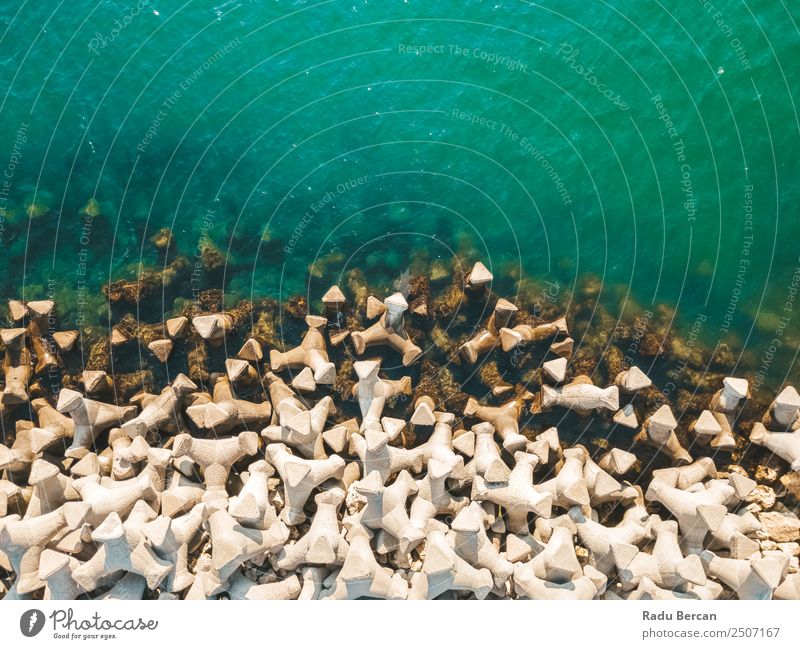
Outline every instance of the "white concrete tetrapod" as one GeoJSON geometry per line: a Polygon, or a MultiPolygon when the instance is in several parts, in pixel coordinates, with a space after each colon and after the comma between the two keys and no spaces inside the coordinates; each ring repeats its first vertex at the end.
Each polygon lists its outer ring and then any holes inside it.
{"type": "Polygon", "coordinates": [[[733,559],[720,557],[705,549],[700,555],[708,573],[713,578],[718,579],[734,591],[741,600],[770,600],[787,573],[788,565],[788,557],[784,556],[757,557],[749,560],[739,559],[733,559]]]}
{"type": "Polygon", "coordinates": [[[449,591],[471,593],[479,600],[485,599],[494,587],[494,580],[489,568],[475,568],[457,554],[447,537],[444,530],[433,526],[426,535],[425,548],[425,557],[420,571],[413,574],[409,591],[409,599],[420,600],[432,600],[449,591]]]}
{"type": "Polygon", "coordinates": [[[800,395],[793,386],[787,386],[780,392],[770,406],[769,410],[769,414],[776,427],[780,427],[787,430],[792,430],[796,428],[800,417],[800,395]]]}
{"type": "Polygon", "coordinates": [[[231,600],[297,600],[301,592],[301,585],[297,575],[293,574],[279,581],[261,584],[252,581],[242,574],[237,572],[230,579],[227,591],[231,600]]]}
{"type": "Polygon", "coordinates": [[[142,526],[142,533],[149,543],[152,550],[157,556],[169,563],[171,567],[164,580],[163,587],[169,592],[176,593],[184,591],[193,584],[194,576],[188,568],[189,554],[197,544],[200,529],[204,521],[205,504],[199,503],[192,508],[189,512],[181,516],[169,517],[162,515],[142,526]]]}
{"type": "Polygon", "coordinates": [[[136,416],[136,406],[118,406],[86,398],[76,391],[64,388],[60,391],[56,407],[59,412],[68,414],[74,422],[74,432],[72,445],[65,452],[66,457],[79,459],[91,450],[97,435],[113,427],[118,427],[136,416]]]}
{"type": "Polygon", "coordinates": [[[356,354],[360,356],[365,353],[368,347],[379,345],[387,345],[402,355],[403,365],[408,366],[412,364],[422,355],[422,351],[410,338],[404,326],[403,315],[408,308],[408,304],[401,293],[395,293],[384,300],[385,311],[379,320],[364,331],[353,331],[351,337],[356,354]]]}
{"type": "Polygon", "coordinates": [[[645,421],[642,428],[636,437],[635,441],[647,444],[662,452],[676,464],[686,464],[692,462],[692,458],[688,451],[682,446],[676,434],[677,422],[670,407],[665,404],[649,417],[645,421]]]}
{"type": "Polygon", "coordinates": [[[384,554],[396,550],[405,555],[418,546],[424,539],[424,532],[412,524],[409,515],[407,505],[408,498],[418,492],[418,484],[406,470],[401,471],[390,485],[384,486],[380,471],[374,470],[353,486],[360,496],[366,500],[366,506],[360,511],[359,523],[366,528],[378,532],[379,537],[375,546],[384,554]]]}
{"type": "Polygon", "coordinates": [[[673,487],[655,477],[649,485],[646,495],[647,500],[661,503],[674,515],[678,522],[682,537],[681,544],[685,552],[699,554],[706,546],[705,540],[708,533],[720,528],[728,512],[726,505],[735,495],[735,490],[724,482],[716,481],[694,491],[683,490],[673,487]]]}
{"type": "Polygon", "coordinates": [[[332,285],[321,298],[327,313],[335,319],[346,303],[346,297],[338,285],[332,285]]]}
{"type": "Polygon", "coordinates": [[[568,364],[568,360],[562,357],[546,361],[542,364],[542,368],[545,374],[555,383],[560,383],[565,381],[568,364]]]}
{"type": "Polygon", "coordinates": [[[453,443],[453,431],[452,426],[455,421],[455,417],[452,413],[442,412],[433,412],[433,429],[427,441],[416,446],[413,450],[421,455],[423,464],[427,464],[430,459],[435,459],[450,467],[452,479],[460,480],[465,477],[463,456],[455,453],[453,443]]]}
{"type": "Polygon", "coordinates": [[[151,463],[136,477],[122,481],[109,481],[104,484],[99,475],[91,475],[73,481],[73,486],[80,496],[80,501],[66,503],[64,507],[69,529],[73,530],[78,529],[83,522],[97,528],[112,512],[125,517],[132,510],[137,501],[142,500],[157,504],[158,495],[163,488],[163,469],[168,462],[164,449],[150,449],[151,463]]]}
{"type": "Polygon", "coordinates": [[[762,526],[759,520],[750,512],[745,510],[741,513],[728,513],[719,527],[711,532],[712,540],[708,549],[715,550],[726,549],[730,558],[739,559],[748,559],[760,550],[759,542],[747,535],[761,531],[762,526]]]}
{"type": "Polygon", "coordinates": [[[582,573],[582,568],[578,560],[573,539],[573,531],[568,525],[560,525],[553,528],[550,536],[543,550],[528,562],[535,576],[544,580],[557,583],[563,583],[579,577],[582,573]]]}
{"type": "Polygon", "coordinates": [[[17,322],[21,321],[30,314],[30,312],[25,302],[20,300],[10,299],[8,302],[9,314],[13,322],[17,322]]]}
{"type": "Polygon", "coordinates": [[[753,426],[750,436],[750,441],[758,445],[768,449],[789,463],[792,471],[800,471],[800,429],[793,432],[769,432],[760,422],[756,422],[753,426]]]}
{"type": "Polygon", "coordinates": [[[577,558],[571,530],[563,525],[553,528],[550,538],[542,551],[526,563],[517,565],[514,575],[514,585],[517,595],[531,599],[593,599],[603,591],[608,578],[590,565],[582,568],[577,558]]]}
{"type": "Polygon", "coordinates": [[[284,398],[280,403],[276,411],[278,415],[278,423],[265,427],[261,432],[261,437],[270,442],[282,442],[293,448],[301,455],[309,459],[324,459],[326,455],[323,444],[324,439],[322,435],[329,414],[336,411],[333,400],[330,396],[325,396],[320,400],[309,410],[295,399],[284,398]]]}
{"type": "Polygon", "coordinates": [[[488,536],[484,528],[482,507],[477,502],[472,502],[469,506],[461,510],[451,524],[452,531],[450,540],[456,554],[474,568],[479,569],[486,568],[491,572],[494,582],[494,590],[501,596],[506,594],[506,584],[514,572],[514,566],[498,550],[488,536]]]}
{"type": "Polygon", "coordinates": [[[633,405],[629,403],[624,406],[614,414],[612,418],[615,423],[626,428],[634,430],[639,429],[639,424],[633,405]]]}
{"type": "Polygon", "coordinates": [[[178,374],[171,384],[165,387],[158,396],[151,400],[137,416],[123,423],[121,428],[131,438],[161,431],[173,432],[179,429],[181,422],[180,412],[185,397],[197,390],[196,384],[183,374],[178,374]]]}
{"type": "Polygon", "coordinates": [[[548,492],[553,496],[552,504],[568,511],[572,506],[588,507],[590,503],[590,496],[584,472],[584,467],[589,455],[583,447],[575,447],[564,450],[564,462],[554,477],[545,482],[538,484],[536,488],[542,492],[548,492]]]}
{"type": "Polygon", "coordinates": [[[315,495],[316,512],[308,532],[294,543],[285,545],[274,560],[275,569],[290,572],[296,570],[300,565],[339,566],[343,564],[348,552],[349,547],[342,534],[338,514],[345,497],[345,492],[339,488],[333,488],[315,495]]]}
{"type": "Polygon", "coordinates": [[[615,385],[603,388],[593,385],[589,377],[580,376],[567,385],[558,388],[542,385],[542,408],[548,409],[554,406],[558,406],[580,412],[585,412],[606,410],[615,411],[619,410],[619,388],[615,385]]]}
{"type": "Polygon", "coordinates": [[[33,489],[23,518],[28,519],[52,512],[68,501],[77,500],[79,497],[73,486],[73,480],[61,473],[58,466],[40,457],[32,462],[28,483],[33,489]]]}
{"type": "Polygon", "coordinates": [[[615,384],[622,390],[627,393],[633,393],[651,386],[652,382],[646,374],[641,369],[636,366],[631,367],[619,373],[615,378],[615,384]]]}
{"type": "MultiPolygon", "coordinates": [[[[266,372],[265,379],[269,391],[274,413],[277,417],[277,422],[272,424],[271,427],[278,426],[283,430],[271,430],[266,433],[266,437],[275,437],[280,434],[286,443],[290,438],[294,445],[303,449],[306,454],[317,452],[316,438],[312,434],[312,416],[304,402],[300,400],[295,391],[290,387],[278,376],[272,372],[266,372]]],[[[329,401],[323,399],[320,403],[330,408],[329,401]]],[[[327,416],[327,410],[323,413],[327,416]]]]}
{"type": "Polygon", "coordinates": [[[734,421],[732,415],[708,410],[704,410],[693,424],[691,424],[689,429],[696,437],[699,443],[709,445],[713,448],[719,450],[732,451],[735,447],[735,437],[732,429],[734,421]]]}
{"type": "Polygon", "coordinates": [[[18,421],[16,425],[16,433],[14,441],[10,448],[0,443],[0,471],[5,471],[10,478],[21,481],[36,457],[31,447],[29,422],[18,421]]]}
{"type": "Polygon", "coordinates": [[[288,529],[282,521],[278,520],[267,530],[257,530],[243,527],[224,509],[213,510],[213,506],[206,509],[208,530],[210,535],[212,564],[211,569],[212,581],[218,584],[217,588],[226,583],[244,562],[250,561],[260,565],[271,555],[276,555],[288,539],[289,535],[288,529]]]}
{"type": "Polygon", "coordinates": [[[590,497],[590,503],[593,508],[603,503],[623,501],[628,501],[636,498],[641,494],[633,487],[629,486],[625,487],[599,465],[593,461],[587,450],[584,465],[584,477],[590,497]]]}
{"type": "Polygon", "coordinates": [[[655,534],[655,541],[651,553],[658,566],[658,577],[652,581],[658,586],[671,591],[688,592],[693,585],[704,586],[707,581],[706,571],[698,554],[684,554],[680,546],[678,522],[671,520],[663,520],[655,515],[651,519],[651,528],[655,534]]]}
{"type": "Polygon", "coordinates": [[[43,596],[43,600],[74,600],[86,592],[72,577],[72,572],[80,566],[79,560],[65,553],[45,548],[41,555],[39,565],[39,578],[46,584],[43,596]]]}
{"type": "Polygon", "coordinates": [[[31,404],[37,417],[38,425],[29,430],[31,450],[35,453],[39,453],[62,440],[70,440],[74,434],[74,422],[71,418],[60,413],[44,398],[31,399],[31,404]]]}
{"type": "Polygon", "coordinates": [[[280,352],[274,349],[270,351],[269,361],[271,369],[276,372],[289,368],[297,368],[308,367],[312,370],[314,381],[318,384],[333,385],[336,375],[336,367],[329,359],[324,334],[328,319],[320,316],[308,315],[305,319],[308,329],[300,345],[285,352],[280,352]]]}
{"type": "Polygon", "coordinates": [[[653,478],[678,489],[686,489],[709,478],[714,478],[717,474],[717,470],[713,459],[709,457],[701,457],[690,464],[653,471],[653,478]]]}
{"type": "Polygon", "coordinates": [[[643,577],[635,590],[628,593],[625,599],[632,601],[642,600],[653,601],[688,600],[705,600],[712,601],[717,599],[722,592],[723,588],[711,580],[707,580],[705,586],[694,586],[686,591],[674,590],[659,587],[651,577],[643,577]]]}
{"type": "Polygon", "coordinates": [[[69,352],[73,350],[80,336],[79,332],[76,330],[68,330],[66,331],[57,331],[52,333],[52,338],[56,346],[60,352],[69,352]]]}
{"type": "Polygon", "coordinates": [[[108,434],[109,446],[106,451],[111,450],[111,477],[115,480],[125,480],[135,476],[135,465],[145,460],[150,447],[145,438],[140,436],[132,439],[119,428],[112,428],[108,434]]]}
{"type": "Polygon", "coordinates": [[[504,352],[509,352],[518,346],[552,339],[559,335],[568,336],[567,322],[563,317],[553,322],[534,326],[524,324],[518,325],[512,328],[502,327],[499,331],[499,335],[504,352]]]}
{"type": "Polygon", "coordinates": [[[5,351],[3,369],[5,382],[4,387],[0,395],[0,403],[7,406],[20,405],[29,401],[28,389],[33,376],[32,364],[33,362],[32,355],[25,345],[25,329],[4,329],[0,332],[0,336],[5,345],[5,351]]]}
{"type": "Polygon", "coordinates": [[[335,454],[324,460],[309,460],[292,455],[284,444],[269,444],[266,448],[266,458],[279,472],[283,485],[283,493],[284,507],[280,515],[280,520],[291,526],[298,525],[307,519],[304,510],[305,505],[313,490],[327,480],[333,478],[340,480],[343,476],[346,462],[335,454]]]}
{"type": "Polygon", "coordinates": [[[451,473],[451,469],[448,465],[432,458],[427,464],[427,473],[425,477],[417,482],[418,491],[411,504],[410,515],[411,524],[419,530],[425,532],[428,528],[428,522],[436,516],[445,515],[453,517],[469,504],[469,498],[453,496],[448,489],[446,482],[451,473]]]}
{"type": "Polygon", "coordinates": [[[152,340],[147,346],[148,348],[159,362],[163,363],[167,362],[174,348],[174,343],[172,339],[168,338],[161,338],[163,339],[152,340]]]}
{"type": "Polygon", "coordinates": [[[199,337],[213,345],[220,345],[226,336],[233,328],[233,319],[229,314],[223,313],[214,313],[205,315],[197,316],[192,319],[192,324],[199,337]]]}
{"type": "Polygon", "coordinates": [[[612,577],[615,571],[619,573],[627,569],[632,559],[638,552],[640,544],[650,537],[649,515],[644,505],[638,503],[626,509],[621,521],[616,526],[606,526],[585,515],[579,507],[574,507],[569,510],[569,515],[575,524],[579,541],[588,550],[590,563],[608,577],[612,577]]]}
{"type": "Polygon", "coordinates": [[[81,375],[82,384],[87,395],[98,395],[110,391],[113,386],[113,382],[104,370],[84,370],[81,375]]]}
{"type": "Polygon", "coordinates": [[[404,377],[398,380],[382,379],[379,375],[381,360],[357,361],[352,365],[359,379],[353,387],[353,394],[358,402],[362,417],[361,431],[371,427],[379,427],[382,413],[387,401],[392,398],[401,394],[411,395],[411,377],[404,377]]]}
{"type": "Polygon", "coordinates": [[[227,479],[232,466],[244,457],[255,454],[258,450],[259,443],[257,433],[250,431],[244,431],[235,437],[220,439],[203,439],[195,438],[188,434],[182,433],[175,438],[173,446],[173,457],[188,456],[194,462],[201,467],[206,488],[206,494],[203,498],[206,502],[217,499],[224,499],[227,506],[227,479]]]}
{"type": "Polygon", "coordinates": [[[330,586],[321,592],[319,598],[338,600],[372,599],[405,600],[408,594],[408,583],[397,573],[377,562],[372,550],[368,533],[361,525],[355,525],[350,531],[348,537],[349,547],[346,559],[342,567],[331,581],[330,586]]]}
{"type": "Polygon", "coordinates": [[[473,291],[484,291],[493,280],[493,275],[485,265],[480,261],[476,261],[473,265],[470,271],[466,276],[464,280],[464,288],[473,291]]]}
{"type": "Polygon", "coordinates": [[[501,298],[497,302],[491,315],[482,329],[459,347],[459,352],[462,358],[470,364],[476,363],[479,357],[488,352],[500,344],[499,330],[507,326],[514,313],[518,311],[517,307],[508,301],[501,298]]]}
{"type": "Polygon", "coordinates": [[[161,494],[161,514],[171,518],[187,513],[197,504],[201,502],[205,494],[205,490],[202,484],[189,479],[178,471],[174,471],[161,494]]]}
{"type": "Polygon", "coordinates": [[[131,547],[135,547],[140,542],[144,539],[143,533],[143,529],[146,524],[155,520],[158,516],[157,509],[157,502],[154,507],[145,500],[141,500],[136,502],[124,521],[123,526],[126,537],[131,547]]]}
{"type": "Polygon", "coordinates": [[[363,475],[367,475],[376,470],[379,472],[384,483],[392,476],[404,470],[408,470],[418,474],[424,464],[424,452],[417,448],[409,449],[389,445],[389,437],[383,430],[376,428],[368,428],[362,435],[357,433],[352,435],[350,441],[351,446],[361,462],[363,475]]]}
{"type": "Polygon", "coordinates": [[[93,591],[103,577],[122,571],[138,574],[143,577],[150,589],[155,589],[169,572],[172,564],[157,557],[146,542],[140,542],[133,548],[127,539],[120,515],[113,511],[92,533],[92,539],[99,545],[96,553],[88,560],[72,572],[73,579],[88,592],[93,591]]]}
{"type": "Polygon", "coordinates": [[[238,494],[231,497],[228,506],[229,513],[244,526],[260,529],[267,529],[276,521],[277,515],[274,505],[269,501],[269,481],[275,473],[274,469],[267,461],[259,460],[249,465],[245,482],[238,494]]]}
{"type": "Polygon", "coordinates": [[[138,574],[131,572],[127,572],[119,580],[115,581],[110,589],[92,598],[97,601],[121,600],[124,601],[135,601],[142,600],[147,586],[146,580],[138,574]]]}
{"type": "Polygon", "coordinates": [[[504,449],[512,454],[518,451],[524,450],[528,441],[524,436],[520,434],[518,421],[523,407],[523,402],[521,398],[514,399],[499,407],[483,406],[475,399],[470,396],[464,410],[464,416],[475,417],[491,424],[501,439],[504,449]]]}
{"type": "Polygon", "coordinates": [[[48,299],[40,300],[28,301],[26,305],[31,319],[39,323],[46,323],[52,314],[55,306],[54,300],[48,299]]]}
{"type": "Polygon", "coordinates": [[[174,340],[175,339],[185,338],[189,331],[189,319],[185,316],[178,316],[176,317],[165,320],[164,324],[168,337],[174,340]]]}
{"type": "Polygon", "coordinates": [[[615,447],[611,449],[600,458],[597,464],[601,468],[611,474],[620,476],[625,474],[633,468],[638,459],[635,454],[629,452],[615,447]]]}
{"type": "Polygon", "coordinates": [[[306,601],[319,600],[324,589],[324,583],[330,572],[327,568],[316,566],[304,566],[298,571],[302,577],[302,587],[297,599],[306,601]]]}
{"type": "Polygon", "coordinates": [[[580,576],[566,582],[553,582],[538,578],[533,572],[528,563],[516,567],[514,578],[514,588],[518,598],[536,600],[590,600],[597,599],[603,592],[606,586],[607,580],[605,576],[591,566],[585,566],[580,576]]]}
{"type": "Polygon", "coordinates": [[[507,515],[509,531],[518,534],[529,534],[527,519],[529,512],[549,519],[553,503],[553,497],[551,493],[539,490],[533,483],[533,471],[538,462],[538,456],[519,452],[514,455],[516,462],[506,483],[490,483],[477,474],[473,482],[472,499],[479,502],[490,501],[503,508],[507,515]]]}
{"type": "Polygon", "coordinates": [[[237,358],[228,358],[225,362],[225,373],[231,384],[240,384],[246,386],[251,386],[257,384],[259,379],[259,374],[252,364],[245,360],[237,358]]]}
{"type": "Polygon", "coordinates": [[[250,336],[243,344],[237,353],[238,358],[255,363],[260,363],[263,358],[263,350],[260,343],[254,338],[250,336]]]}
{"type": "Polygon", "coordinates": [[[228,584],[220,582],[216,573],[212,565],[212,560],[209,547],[205,547],[195,562],[195,574],[193,583],[187,590],[184,595],[184,599],[189,601],[196,600],[209,600],[216,599],[215,596],[224,593],[228,584]]]}
{"type": "Polygon", "coordinates": [[[465,466],[466,478],[470,483],[477,474],[489,483],[504,483],[508,482],[511,470],[501,458],[500,451],[494,439],[494,427],[488,421],[473,425],[471,429],[475,436],[475,441],[473,459],[465,466]]]}
{"type": "Polygon", "coordinates": [[[747,379],[727,377],[723,381],[723,388],[713,396],[709,409],[716,412],[731,413],[735,410],[742,400],[749,396],[749,384],[747,379]]]}
{"type": "Polygon", "coordinates": [[[67,523],[63,507],[52,512],[21,521],[19,515],[10,515],[0,520],[0,550],[6,557],[10,566],[16,575],[15,592],[20,595],[31,593],[43,587],[43,583],[38,574],[40,557],[47,544],[65,530],[67,523]]]}
{"type": "Polygon", "coordinates": [[[186,413],[197,427],[212,430],[219,434],[223,434],[238,426],[249,428],[260,428],[268,423],[272,412],[271,404],[267,401],[256,403],[241,399],[235,397],[230,381],[227,376],[218,376],[214,384],[213,393],[213,401],[193,404],[186,409],[186,413]]]}

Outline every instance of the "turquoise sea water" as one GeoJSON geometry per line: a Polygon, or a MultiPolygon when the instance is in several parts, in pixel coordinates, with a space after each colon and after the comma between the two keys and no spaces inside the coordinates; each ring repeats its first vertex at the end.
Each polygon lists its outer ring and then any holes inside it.
{"type": "MultiPolygon", "coordinates": [[[[102,284],[159,263],[149,239],[162,227],[172,227],[179,250],[190,256],[210,238],[227,256],[224,269],[197,277],[199,288],[224,287],[228,298],[311,292],[314,297],[354,266],[387,285],[411,265],[460,254],[487,262],[499,278],[516,272],[550,282],[565,301],[577,279],[588,272],[603,281],[601,297],[618,316],[634,301],[647,310],[663,302],[677,307],[676,327],[697,333],[709,345],[728,341],[745,352],[742,363],[779,384],[795,364],[800,316],[792,301],[800,276],[798,62],[800,54],[799,10],[784,2],[399,2],[184,2],[5,1],[0,4],[0,208],[0,273],[3,296],[36,299],[51,291],[67,321],[103,316],[102,284]],[[88,221],[79,211],[94,196],[102,214],[88,221]]],[[[169,314],[175,306],[169,299],[160,307],[169,314]]],[[[516,287],[510,279],[502,287],[512,295],[516,287]]]]}

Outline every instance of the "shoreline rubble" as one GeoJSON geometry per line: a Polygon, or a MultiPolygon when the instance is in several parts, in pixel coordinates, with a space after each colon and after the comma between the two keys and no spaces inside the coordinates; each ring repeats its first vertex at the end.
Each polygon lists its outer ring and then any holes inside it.
{"type": "MultiPolygon", "coordinates": [[[[279,325],[274,302],[245,302],[225,311],[215,291],[163,323],[139,325],[128,313],[117,322],[107,338],[84,340],[80,330],[53,331],[54,302],[9,300],[10,327],[0,332],[4,356],[0,463],[0,598],[380,599],[796,599],[800,594],[800,397],[791,385],[772,398],[752,394],[750,380],[714,372],[704,381],[687,371],[675,397],[659,388],[661,374],[650,370],[669,343],[667,332],[637,332],[636,365],[620,350],[635,334],[622,323],[592,340],[579,319],[571,326],[554,304],[534,315],[527,297],[512,301],[492,293],[494,274],[478,261],[434,296],[427,276],[413,277],[408,287],[381,300],[358,273],[320,295],[321,316],[302,297],[288,301],[279,325]],[[114,373],[112,359],[134,345],[146,350],[140,368],[114,373]],[[77,349],[90,351],[84,367],[77,349]]],[[[136,303],[150,292],[133,283],[114,286],[122,301],[136,303]]]]}

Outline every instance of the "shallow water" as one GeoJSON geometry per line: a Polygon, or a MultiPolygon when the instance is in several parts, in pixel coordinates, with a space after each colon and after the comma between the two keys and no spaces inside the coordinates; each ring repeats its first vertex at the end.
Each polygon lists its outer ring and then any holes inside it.
{"type": "Polygon", "coordinates": [[[738,369],[777,386],[790,376],[800,341],[793,298],[800,278],[798,209],[797,12],[781,3],[707,3],[459,2],[242,2],[236,3],[80,2],[2,4],[0,141],[3,295],[34,299],[53,293],[66,322],[102,322],[107,310],[100,286],[159,262],[150,239],[162,226],[172,228],[179,251],[191,257],[211,239],[227,261],[220,271],[202,271],[150,307],[149,320],[172,313],[197,290],[223,286],[229,303],[240,297],[308,293],[315,298],[352,268],[361,267],[374,285],[388,287],[408,269],[458,254],[464,263],[482,259],[503,279],[498,288],[513,298],[517,275],[537,278],[567,310],[574,283],[586,273],[602,279],[601,298],[615,317],[672,304],[681,334],[711,346],[726,341],[742,352],[738,369]],[[92,196],[100,202],[101,215],[89,220],[79,212],[92,196]]]}

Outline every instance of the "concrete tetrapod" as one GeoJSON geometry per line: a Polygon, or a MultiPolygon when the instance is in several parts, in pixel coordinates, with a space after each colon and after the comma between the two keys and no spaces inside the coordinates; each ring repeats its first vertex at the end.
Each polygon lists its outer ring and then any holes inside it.
{"type": "Polygon", "coordinates": [[[355,489],[366,501],[366,505],[359,513],[359,523],[364,527],[378,532],[376,546],[381,553],[385,554],[395,549],[403,554],[407,554],[419,545],[425,538],[424,532],[411,523],[407,507],[407,499],[418,492],[418,487],[416,482],[406,470],[401,471],[390,485],[384,486],[380,471],[374,470],[355,484],[355,489]]]}
{"type": "Polygon", "coordinates": [[[149,401],[144,407],[141,413],[122,424],[121,428],[129,437],[144,436],[151,432],[162,431],[174,431],[179,428],[181,421],[180,413],[184,398],[198,389],[196,384],[182,374],[178,374],[171,384],[163,389],[159,395],[149,401]]]}
{"type": "Polygon", "coordinates": [[[62,389],[59,393],[58,401],[56,407],[59,412],[68,414],[74,422],[73,444],[65,451],[65,456],[79,459],[89,452],[97,436],[101,433],[113,427],[119,427],[136,415],[136,406],[118,406],[86,398],[76,391],[69,389],[62,389]]]}
{"type": "Polygon", "coordinates": [[[336,375],[336,369],[333,363],[329,361],[324,335],[324,331],[327,324],[327,318],[319,316],[309,315],[305,319],[308,329],[300,345],[285,352],[271,349],[269,360],[271,369],[276,372],[289,368],[308,367],[312,370],[314,381],[318,384],[333,385],[336,375]]]}
{"type": "Polygon", "coordinates": [[[507,513],[509,531],[518,534],[529,534],[527,519],[529,512],[546,518],[550,518],[553,502],[553,494],[537,489],[533,484],[533,471],[539,460],[538,456],[519,452],[514,455],[516,462],[506,483],[489,483],[477,474],[473,482],[472,499],[479,502],[490,501],[502,507],[507,513]]]}
{"type": "Polygon", "coordinates": [[[476,399],[470,397],[464,410],[464,416],[476,417],[491,424],[502,440],[504,449],[512,454],[518,451],[524,450],[528,441],[519,431],[519,417],[522,411],[523,403],[521,398],[514,399],[499,407],[481,406],[476,399]]]}
{"type": "Polygon", "coordinates": [[[345,492],[338,487],[316,494],[315,499],[317,509],[308,532],[295,543],[285,545],[274,560],[275,567],[282,571],[294,571],[302,564],[324,566],[339,566],[343,564],[349,548],[347,543],[342,536],[338,516],[338,512],[345,498],[345,492]]]}
{"type": "Polygon", "coordinates": [[[375,558],[370,543],[368,532],[360,525],[355,525],[348,534],[349,549],[344,564],[334,577],[326,580],[326,587],[320,594],[320,599],[351,600],[363,598],[380,599],[405,600],[408,594],[408,584],[402,576],[388,568],[380,565],[375,558]]]}
{"type": "Polygon", "coordinates": [[[448,591],[470,592],[479,600],[485,599],[494,586],[493,574],[486,568],[475,568],[457,554],[445,533],[446,527],[442,524],[443,529],[434,525],[427,532],[425,544],[425,556],[421,571],[413,574],[409,591],[409,599],[434,599],[448,591]]]}
{"type": "Polygon", "coordinates": [[[586,376],[579,376],[570,383],[562,387],[556,388],[544,385],[542,387],[542,407],[546,409],[557,406],[581,412],[589,412],[593,410],[604,410],[617,411],[619,407],[619,388],[615,385],[603,388],[593,385],[590,378],[586,376]]]}
{"type": "Polygon", "coordinates": [[[251,431],[244,431],[235,437],[222,439],[199,439],[185,433],[178,435],[175,439],[173,447],[173,457],[187,456],[202,468],[206,491],[203,501],[208,502],[222,498],[227,506],[227,478],[233,464],[246,456],[255,454],[258,450],[258,435],[251,431]]]}
{"type": "Polygon", "coordinates": [[[265,450],[267,459],[279,472],[283,484],[284,506],[279,519],[291,526],[297,525],[306,520],[306,515],[303,509],[312,491],[325,481],[332,478],[341,479],[344,473],[345,461],[337,455],[333,455],[323,460],[308,460],[292,455],[284,444],[277,443],[268,445],[265,450]]]}
{"type": "Polygon", "coordinates": [[[408,308],[408,304],[401,293],[395,293],[384,300],[385,311],[378,322],[363,331],[354,331],[351,335],[356,355],[363,355],[367,348],[376,345],[387,345],[402,355],[403,366],[408,366],[412,364],[422,355],[422,351],[410,338],[404,327],[403,315],[408,308]]]}

